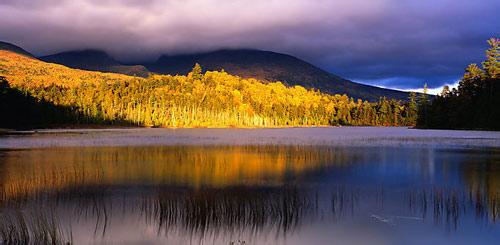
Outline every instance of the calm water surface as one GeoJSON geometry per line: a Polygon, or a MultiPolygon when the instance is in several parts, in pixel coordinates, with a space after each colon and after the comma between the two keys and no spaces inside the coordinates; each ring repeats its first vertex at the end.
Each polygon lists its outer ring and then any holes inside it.
{"type": "Polygon", "coordinates": [[[75,244],[499,244],[500,235],[500,132],[418,130],[400,128],[298,128],[290,129],[178,129],[53,130],[0,135],[0,237],[14,242],[41,241],[71,242],[75,244]]]}

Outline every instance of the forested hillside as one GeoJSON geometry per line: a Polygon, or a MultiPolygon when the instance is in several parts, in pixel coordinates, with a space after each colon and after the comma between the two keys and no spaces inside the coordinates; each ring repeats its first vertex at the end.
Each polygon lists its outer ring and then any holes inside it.
{"type": "Polygon", "coordinates": [[[214,71],[219,71],[223,70],[231,74],[246,78],[255,78],[266,82],[281,81],[285,84],[292,86],[299,85],[309,89],[318,89],[322,92],[333,94],[346,94],[350,97],[357,98],[374,102],[379,100],[380,96],[400,100],[407,100],[409,95],[407,92],[381,88],[357,83],[348,80],[319,68],[305,61],[293,56],[285,54],[267,51],[246,49],[235,49],[233,50],[221,50],[210,52],[197,54],[177,55],[170,56],[166,55],[161,56],[156,62],[148,64],[143,64],[150,70],[159,74],[182,75],[186,75],[197,62],[207,70],[214,71]]]}
{"type": "Polygon", "coordinates": [[[5,42],[0,41],[0,50],[3,50],[12,52],[23,55],[31,57],[33,57],[33,55],[22,48],[12,44],[5,42]]]}
{"type": "MultiPolygon", "coordinates": [[[[297,86],[290,88],[279,82],[265,84],[255,79],[243,79],[224,72],[202,72],[201,67],[197,66],[186,76],[155,75],[147,78],[140,78],[117,74],[76,70],[60,65],[47,63],[7,51],[0,51],[0,73],[8,82],[9,90],[14,89],[29,97],[64,109],[65,116],[70,111],[70,119],[62,115],[60,123],[85,124],[126,124],[144,126],[175,127],[255,127],[341,125],[414,125],[416,111],[394,100],[383,99],[376,103],[351,99],[344,95],[329,95],[297,86]]],[[[19,106],[12,102],[6,102],[13,107],[19,106]]],[[[17,117],[11,113],[8,117],[17,117]]]]}
{"type": "MultiPolygon", "coordinates": [[[[125,64],[115,59],[104,51],[88,49],[62,52],[50,55],[38,57],[42,61],[59,64],[72,68],[93,71],[111,72],[133,76],[146,77],[152,72],[165,75],[187,75],[195,64],[199,63],[206,71],[219,71],[224,70],[230,74],[245,78],[253,78],[265,82],[280,81],[287,86],[299,85],[308,89],[316,89],[329,94],[345,94],[356,99],[361,99],[376,102],[382,97],[399,100],[407,100],[410,95],[406,92],[366,85],[353,82],[323,70],[305,61],[293,56],[274,52],[248,49],[220,50],[207,53],[169,56],[164,54],[156,62],[131,65],[125,64]]],[[[21,54],[33,56],[23,49],[12,44],[0,42],[0,50],[12,51],[21,54]]]]}
{"type": "Polygon", "coordinates": [[[472,64],[467,67],[464,75],[459,84],[458,89],[450,90],[446,87],[440,96],[431,101],[422,100],[419,110],[418,126],[422,128],[438,128],[461,129],[487,129],[500,130],[500,38],[491,38],[488,42],[490,46],[486,53],[486,59],[480,68],[477,64],[472,64]]]}

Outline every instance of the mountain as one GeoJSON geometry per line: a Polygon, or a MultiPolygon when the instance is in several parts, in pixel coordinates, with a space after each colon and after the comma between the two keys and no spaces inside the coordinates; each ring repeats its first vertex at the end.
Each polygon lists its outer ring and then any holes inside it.
{"type": "Polygon", "coordinates": [[[195,63],[199,63],[205,70],[215,71],[224,70],[229,73],[235,75],[245,78],[254,78],[265,81],[281,81],[289,85],[299,85],[309,88],[319,89],[320,91],[332,94],[346,94],[351,97],[363,99],[371,101],[375,101],[384,96],[388,98],[392,98],[402,100],[407,100],[410,95],[406,92],[388,89],[356,83],[325,71],[307,62],[290,55],[266,51],[243,49],[236,50],[222,50],[197,54],[179,55],[170,56],[166,55],[161,56],[157,61],[149,64],[144,64],[150,71],[161,74],[182,75],[186,74],[191,70],[195,63]]]}
{"type": "Polygon", "coordinates": [[[358,103],[345,96],[336,96],[305,89],[299,86],[288,87],[280,83],[268,83],[254,79],[243,79],[225,72],[209,71],[203,74],[197,69],[187,76],[179,76],[155,75],[144,78],[112,73],[108,73],[75,69],[62,65],[50,63],[8,51],[0,50],[0,116],[0,127],[10,126],[21,127],[23,122],[30,126],[37,126],[30,123],[53,124],[108,124],[171,127],[272,127],[346,125],[375,125],[394,126],[413,125],[416,111],[398,101],[382,100],[375,103],[358,103]]]}
{"type": "Polygon", "coordinates": [[[108,72],[118,73],[123,74],[143,77],[147,77],[149,75],[149,71],[142,65],[125,65],[116,60],[103,51],[97,50],[82,50],[78,51],[69,51],[46,56],[39,57],[42,61],[64,65],[71,68],[86,70],[108,72]]]}
{"type": "Polygon", "coordinates": [[[190,72],[195,63],[199,63],[205,71],[215,71],[224,70],[231,74],[246,78],[255,78],[264,82],[281,81],[290,86],[299,85],[309,88],[314,88],[330,94],[346,94],[351,97],[372,101],[376,101],[381,97],[393,98],[400,100],[408,100],[409,94],[405,92],[356,83],[325,71],[307,62],[290,55],[266,51],[246,49],[237,49],[235,50],[220,50],[206,53],[168,56],[164,55],[154,62],[145,64],[127,65],[116,60],[103,51],[92,50],[69,51],[47,56],[39,57],[43,61],[60,64],[73,68],[86,70],[118,73],[143,77],[147,77],[150,71],[154,73],[176,75],[184,75],[190,72]]]}
{"type": "Polygon", "coordinates": [[[33,55],[22,48],[17,46],[10,43],[0,41],[0,50],[4,50],[12,52],[26,56],[30,57],[34,57],[33,55]]]}

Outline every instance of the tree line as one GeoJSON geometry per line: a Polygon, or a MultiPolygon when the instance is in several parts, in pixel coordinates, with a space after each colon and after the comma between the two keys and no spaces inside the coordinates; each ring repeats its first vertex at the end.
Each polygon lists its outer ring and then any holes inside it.
{"type": "MultiPolygon", "coordinates": [[[[308,90],[300,86],[288,87],[280,82],[267,83],[254,79],[245,79],[220,71],[203,72],[197,64],[187,76],[154,75],[144,78],[76,70],[53,64],[46,63],[10,54],[0,61],[0,67],[5,73],[4,90],[12,91],[16,90],[27,99],[55,106],[59,114],[51,118],[50,124],[99,124],[168,127],[262,127],[348,125],[363,126],[411,126],[416,124],[417,108],[412,103],[383,98],[375,103],[354,99],[344,95],[329,95],[316,90],[308,90]]],[[[15,123],[17,114],[22,103],[7,100],[8,110],[0,112],[13,118],[9,125],[23,125],[30,119],[15,123]]],[[[24,117],[33,117],[33,125],[38,123],[40,115],[35,113],[24,117]]]]}
{"type": "Polygon", "coordinates": [[[500,130],[500,38],[492,38],[487,41],[490,47],[486,52],[486,58],[481,67],[476,64],[471,64],[465,69],[465,73],[459,82],[458,87],[451,90],[447,87],[444,88],[441,94],[431,101],[424,97],[419,104],[417,126],[421,128],[464,129],[477,129],[500,130]]]}
{"type": "Polygon", "coordinates": [[[308,90],[300,86],[288,87],[281,82],[267,83],[254,79],[245,79],[220,71],[203,72],[199,64],[186,76],[153,75],[147,78],[142,78],[106,73],[83,71],[46,63],[30,58],[3,52],[0,62],[0,114],[4,115],[0,121],[0,127],[29,127],[68,124],[95,124],[170,127],[259,127],[349,125],[358,126],[416,126],[420,128],[481,129],[500,130],[500,108],[499,53],[500,39],[493,38],[488,41],[490,47],[486,52],[486,58],[481,67],[474,63],[467,67],[458,87],[451,90],[446,86],[442,93],[434,98],[429,98],[425,88],[423,94],[411,93],[408,101],[399,101],[383,98],[374,103],[354,99],[344,95],[329,95],[316,90],[308,90]]]}

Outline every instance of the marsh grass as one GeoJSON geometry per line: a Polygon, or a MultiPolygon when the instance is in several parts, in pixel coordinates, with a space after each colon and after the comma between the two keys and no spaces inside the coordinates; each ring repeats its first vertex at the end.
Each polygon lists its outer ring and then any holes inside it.
{"type": "Polygon", "coordinates": [[[360,200],[360,194],[359,190],[355,189],[350,189],[344,186],[339,186],[332,188],[331,199],[331,213],[334,220],[336,221],[340,220],[346,217],[344,216],[350,213],[351,217],[355,215],[356,210],[359,206],[360,200]]]}
{"type": "Polygon", "coordinates": [[[88,187],[62,191],[55,193],[36,196],[38,200],[12,202],[0,215],[0,237],[3,244],[71,244],[73,240],[71,227],[63,227],[60,223],[67,223],[63,217],[54,214],[51,210],[66,210],[76,222],[87,223],[94,232],[94,238],[108,236],[107,232],[117,225],[114,220],[134,216],[139,222],[156,228],[157,235],[167,237],[171,235],[187,237],[201,242],[210,239],[226,238],[236,244],[243,242],[251,242],[253,238],[263,236],[288,237],[298,231],[309,222],[315,222],[327,218],[337,222],[343,222],[349,219],[355,220],[366,211],[364,203],[377,203],[375,207],[367,207],[382,213],[373,214],[388,220],[389,224],[395,225],[401,222],[430,222],[451,231],[459,229],[461,222],[469,216],[488,223],[495,223],[499,216],[499,196],[476,191],[464,192],[450,188],[417,189],[409,192],[395,193],[385,190],[371,191],[340,185],[326,190],[309,189],[290,186],[266,187],[238,187],[224,188],[204,187],[198,188],[158,186],[154,189],[145,189],[128,190],[120,195],[113,194],[118,190],[111,187],[88,187]],[[388,200],[395,197],[399,201],[408,200],[407,210],[398,216],[394,213],[388,200]]]}
{"type": "Polygon", "coordinates": [[[0,233],[2,244],[50,244],[54,245],[65,244],[73,244],[73,239],[71,229],[63,229],[57,220],[57,218],[53,213],[36,212],[32,212],[28,214],[18,210],[14,210],[9,212],[0,214],[1,218],[0,223],[0,233]]]}
{"type": "Polygon", "coordinates": [[[174,228],[179,228],[191,234],[197,234],[202,237],[207,234],[216,235],[220,231],[224,231],[230,234],[240,233],[247,230],[252,234],[275,231],[277,235],[285,235],[295,230],[306,216],[312,213],[315,206],[313,202],[295,188],[257,190],[245,188],[235,188],[227,190],[208,189],[198,190],[185,190],[167,191],[159,193],[157,198],[152,201],[148,199],[144,200],[141,210],[148,223],[154,222],[158,227],[158,233],[168,234],[174,228]]]}
{"type": "Polygon", "coordinates": [[[495,223],[500,216],[500,207],[499,203],[500,197],[500,193],[487,193],[476,190],[469,190],[469,192],[461,192],[451,189],[441,189],[435,188],[435,189],[410,192],[407,194],[409,209],[415,214],[425,219],[430,216],[435,224],[444,224],[447,228],[455,230],[458,229],[462,217],[469,213],[473,213],[477,220],[481,220],[487,222],[495,223]]]}

